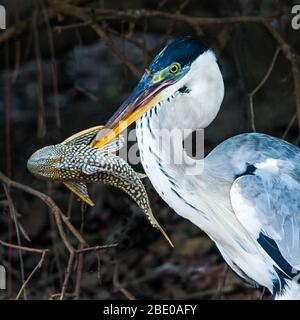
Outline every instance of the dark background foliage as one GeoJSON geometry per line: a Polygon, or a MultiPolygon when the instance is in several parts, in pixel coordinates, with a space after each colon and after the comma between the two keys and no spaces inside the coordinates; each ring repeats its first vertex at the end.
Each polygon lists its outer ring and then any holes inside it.
{"type": "MultiPolygon", "coordinates": [[[[125,1],[108,0],[90,1],[31,1],[1,1],[7,10],[7,30],[0,30],[0,133],[0,171],[12,179],[49,195],[91,246],[118,244],[117,247],[77,254],[67,270],[70,254],[57,228],[57,222],[49,208],[38,198],[17,188],[0,187],[0,239],[5,242],[0,245],[0,262],[8,269],[8,291],[0,291],[0,298],[15,298],[28,276],[35,271],[19,295],[20,299],[44,299],[53,298],[84,299],[152,298],[163,299],[216,299],[258,299],[263,296],[261,291],[250,288],[239,280],[226,266],[210,239],[191,223],[176,215],[156,194],[149,181],[145,180],[153,211],[174,242],[176,249],[171,249],[157,231],[151,228],[138,208],[128,197],[118,190],[100,185],[89,187],[96,207],[87,208],[71,196],[68,190],[59,184],[48,184],[31,177],[26,168],[26,161],[33,152],[44,145],[57,143],[74,133],[86,128],[105,123],[130,92],[149,61],[171,38],[182,35],[198,36],[218,53],[223,72],[226,94],[220,113],[205,134],[207,152],[223,140],[236,134],[255,130],[283,138],[297,145],[299,141],[298,123],[300,107],[299,70],[300,32],[291,28],[291,8],[297,1],[256,0],[170,1],[131,0],[125,1]],[[35,252],[7,247],[8,243],[42,250],[35,252]],[[43,252],[45,252],[39,269],[34,270],[43,252]]],[[[67,240],[77,249],[78,241],[66,227],[67,240]]]]}

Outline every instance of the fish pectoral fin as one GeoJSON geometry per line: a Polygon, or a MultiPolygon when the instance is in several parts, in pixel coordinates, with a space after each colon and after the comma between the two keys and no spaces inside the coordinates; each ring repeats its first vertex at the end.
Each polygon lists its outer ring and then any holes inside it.
{"type": "Polygon", "coordinates": [[[81,182],[64,182],[64,185],[84,202],[91,206],[94,206],[94,204],[92,200],[90,198],[88,194],[87,185],[81,182]]]}
{"type": "Polygon", "coordinates": [[[154,227],[160,231],[164,238],[165,238],[172,248],[174,248],[174,244],[173,243],[167,234],[157,221],[156,220],[156,224],[152,226],[154,227]]]}
{"type": "Polygon", "coordinates": [[[174,247],[174,245],[167,234],[161,226],[153,215],[153,214],[150,208],[150,211],[147,212],[146,215],[147,218],[153,227],[160,231],[161,233],[173,249],[174,247]]]}

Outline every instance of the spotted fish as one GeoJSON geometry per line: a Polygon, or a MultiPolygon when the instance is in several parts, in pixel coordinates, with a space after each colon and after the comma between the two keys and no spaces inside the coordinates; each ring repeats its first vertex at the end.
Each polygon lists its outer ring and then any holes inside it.
{"type": "Polygon", "coordinates": [[[70,137],[59,144],[47,146],[35,152],[29,159],[27,165],[30,172],[37,177],[46,180],[62,182],[83,201],[92,206],[94,205],[93,201],[89,197],[86,184],[93,182],[99,182],[119,188],[128,194],[138,205],[142,209],[152,226],[158,229],[173,248],[173,244],[153,215],[145,188],[141,180],[144,175],[137,173],[120,157],[115,154],[122,146],[124,142],[122,136],[120,136],[101,148],[94,148],[88,145],[92,138],[101,130],[102,126],[97,126],[80,132],[70,137]]]}

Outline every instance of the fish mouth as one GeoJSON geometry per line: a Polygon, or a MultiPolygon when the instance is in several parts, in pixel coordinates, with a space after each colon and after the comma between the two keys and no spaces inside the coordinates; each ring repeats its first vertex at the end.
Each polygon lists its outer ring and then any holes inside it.
{"type": "Polygon", "coordinates": [[[27,162],[27,168],[30,173],[37,178],[44,180],[50,179],[44,174],[43,175],[43,170],[41,168],[41,161],[38,161],[30,159],[27,162]]]}
{"type": "Polygon", "coordinates": [[[38,153],[36,152],[28,159],[27,164],[27,168],[31,174],[35,175],[39,175],[40,169],[43,164],[41,159],[37,159],[36,154],[38,153]]]}
{"type": "Polygon", "coordinates": [[[53,146],[46,146],[34,152],[30,157],[27,162],[27,168],[30,173],[36,177],[45,180],[53,180],[49,174],[47,174],[47,171],[51,172],[51,166],[54,166],[50,162],[45,159],[50,159],[53,154],[53,146]]]}

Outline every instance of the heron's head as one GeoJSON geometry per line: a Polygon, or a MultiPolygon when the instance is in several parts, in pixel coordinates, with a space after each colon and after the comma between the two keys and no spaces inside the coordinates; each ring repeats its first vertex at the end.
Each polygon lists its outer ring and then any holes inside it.
{"type": "Polygon", "coordinates": [[[60,145],[50,145],[38,150],[32,154],[27,163],[27,168],[32,174],[38,178],[46,180],[61,180],[61,165],[63,161],[63,154],[60,145]]]}
{"type": "MultiPolygon", "coordinates": [[[[224,90],[222,77],[216,57],[212,50],[197,39],[192,37],[183,37],[170,42],[153,60],[146,69],[138,84],[128,98],[111,118],[106,125],[107,130],[102,130],[93,141],[91,145],[99,147],[111,140],[132,123],[139,119],[142,115],[160,102],[165,101],[173,97],[177,91],[188,94],[191,91],[190,97],[194,96],[193,101],[201,108],[199,98],[207,102],[211,96],[217,97],[214,103],[218,105],[218,111],[224,94],[224,90]],[[192,88],[195,92],[191,92],[192,88]]],[[[181,112],[173,109],[169,112],[181,112]]],[[[209,102],[206,107],[209,108],[209,102]]],[[[214,112],[213,118],[217,112],[214,112]]]]}

